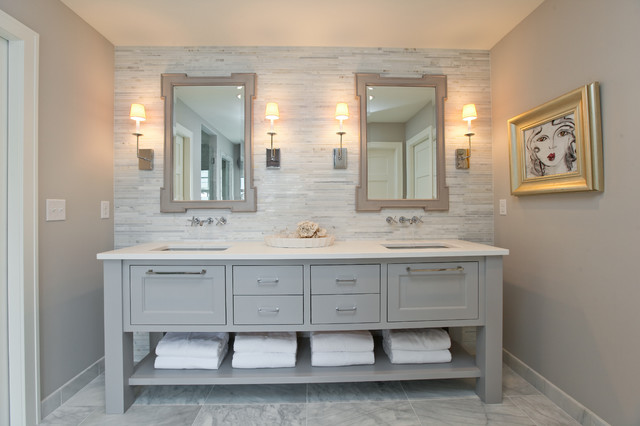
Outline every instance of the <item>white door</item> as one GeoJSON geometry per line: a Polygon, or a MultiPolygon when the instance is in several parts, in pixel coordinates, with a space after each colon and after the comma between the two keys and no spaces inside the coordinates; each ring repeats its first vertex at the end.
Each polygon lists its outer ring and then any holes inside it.
{"type": "Polygon", "coordinates": [[[402,148],[402,142],[373,142],[367,144],[368,178],[368,199],[399,199],[403,197],[403,193],[402,189],[403,185],[402,148]]]}
{"type": "Polygon", "coordinates": [[[7,118],[8,88],[8,41],[0,37],[0,158],[0,424],[9,424],[9,390],[8,357],[8,320],[7,316],[8,308],[7,263],[7,161],[7,136],[8,122],[7,118]]]}
{"type": "Polygon", "coordinates": [[[413,147],[414,153],[413,157],[414,159],[415,182],[414,180],[415,198],[420,199],[429,199],[434,198],[433,187],[434,176],[433,175],[432,144],[430,140],[424,140],[413,147]]]}

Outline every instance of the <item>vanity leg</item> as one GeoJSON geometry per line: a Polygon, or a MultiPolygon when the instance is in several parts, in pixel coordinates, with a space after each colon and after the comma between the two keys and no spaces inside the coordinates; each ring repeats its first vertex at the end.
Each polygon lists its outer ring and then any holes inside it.
{"type": "Polygon", "coordinates": [[[486,321],[484,326],[477,328],[476,363],[481,370],[482,374],[476,381],[476,392],[485,403],[502,403],[502,321],[503,311],[502,307],[503,293],[502,270],[502,259],[498,257],[486,257],[485,290],[485,311],[486,321]]]}
{"type": "Polygon", "coordinates": [[[122,282],[123,277],[121,261],[104,261],[104,276],[105,350],[105,410],[107,414],[120,414],[126,411],[135,399],[133,389],[128,383],[129,378],[133,372],[133,334],[123,332],[122,282]]]}

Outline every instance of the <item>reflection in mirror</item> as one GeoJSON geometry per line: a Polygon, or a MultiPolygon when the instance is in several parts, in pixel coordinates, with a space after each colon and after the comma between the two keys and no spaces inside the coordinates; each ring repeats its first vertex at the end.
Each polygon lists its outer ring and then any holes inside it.
{"type": "Polygon", "coordinates": [[[445,185],[444,163],[443,106],[446,95],[446,76],[425,76],[419,79],[411,78],[387,78],[374,74],[356,74],[357,93],[360,98],[361,124],[361,184],[357,189],[356,210],[379,210],[384,207],[420,207],[433,210],[448,210],[448,189],[445,185]]]}
{"type": "Polygon", "coordinates": [[[165,169],[165,186],[162,190],[161,201],[162,211],[184,211],[188,208],[229,208],[236,211],[255,211],[255,191],[252,184],[251,153],[251,110],[255,84],[255,74],[234,74],[230,77],[188,77],[184,74],[162,74],[163,95],[165,99],[165,165],[172,165],[165,169]]]}

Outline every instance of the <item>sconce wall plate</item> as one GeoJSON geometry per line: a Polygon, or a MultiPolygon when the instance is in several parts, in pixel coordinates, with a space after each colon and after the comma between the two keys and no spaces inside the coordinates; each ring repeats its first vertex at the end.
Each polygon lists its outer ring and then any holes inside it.
{"type": "Polygon", "coordinates": [[[138,164],[139,170],[153,170],[154,149],[138,149],[138,164]]]}
{"type": "Polygon", "coordinates": [[[266,148],[266,167],[272,169],[279,169],[280,167],[280,149],[278,148],[272,150],[271,148],[266,148]]]}
{"type": "Polygon", "coordinates": [[[470,158],[470,150],[468,149],[456,149],[455,153],[456,159],[456,169],[469,169],[470,165],[469,156],[470,158]]]}
{"type": "Polygon", "coordinates": [[[346,169],[347,167],[347,149],[345,148],[334,148],[333,151],[333,155],[334,161],[333,165],[334,169],[346,169]]]}

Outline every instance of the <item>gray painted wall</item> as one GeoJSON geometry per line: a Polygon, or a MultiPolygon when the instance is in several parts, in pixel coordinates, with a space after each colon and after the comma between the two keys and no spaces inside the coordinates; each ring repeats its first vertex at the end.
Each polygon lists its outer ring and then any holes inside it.
{"type": "Polygon", "coordinates": [[[103,301],[102,264],[95,259],[96,253],[113,248],[113,219],[100,220],[100,200],[109,200],[113,207],[113,134],[114,50],[112,45],[59,1],[0,0],[0,8],[38,33],[40,37],[39,78],[39,185],[39,298],[41,389],[43,399],[103,356],[103,301]],[[67,220],[63,222],[44,222],[46,198],[66,198],[67,220]]]}
{"type": "Polygon", "coordinates": [[[605,2],[598,0],[548,0],[491,50],[491,68],[494,145],[494,189],[496,206],[499,199],[507,199],[508,216],[495,215],[495,244],[511,250],[505,261],[505,312],[504,348],[607,421],[616,425],[640,425],[640,406],[638,398],[640,338],[639,325],[640,280],[636,269],[640,229],[637,218],[640,200],[636,186],[640,181],[640,147],[637,134],[638,121],[635,104],[640,97],[638,41],[640,37],[640,3],[636,0],[605,2]],[[605,193],[550,194],[521,197],[510,197],[507,119],[592,81],[600,81],[604,149],[605,193]]]}

